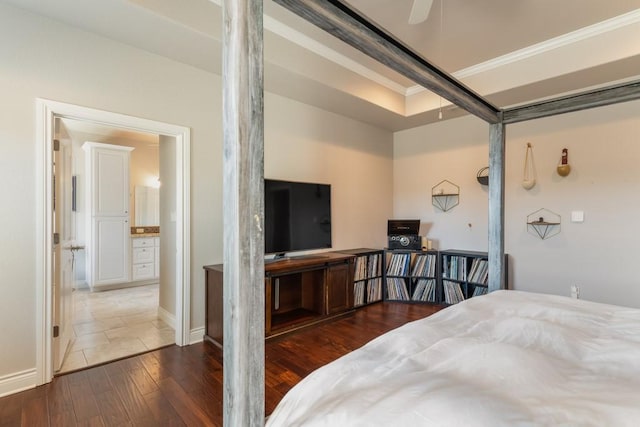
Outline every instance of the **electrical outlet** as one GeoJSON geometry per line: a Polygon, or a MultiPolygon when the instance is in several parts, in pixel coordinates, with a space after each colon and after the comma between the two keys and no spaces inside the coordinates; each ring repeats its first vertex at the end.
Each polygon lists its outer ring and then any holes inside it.
{"type": "Polygon", "coordinates": [[[571,293],[571,297],[575,299],[579,299],[579,293],[580,291],[578,286],[576,285],[572,285],[570,288],[571,293]]]}

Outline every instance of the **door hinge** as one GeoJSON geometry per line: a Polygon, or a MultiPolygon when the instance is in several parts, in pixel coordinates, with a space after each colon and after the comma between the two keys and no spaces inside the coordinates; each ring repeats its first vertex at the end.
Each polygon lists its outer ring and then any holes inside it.
{"type": "Polygon", "coordinates": [[[60,141],[56,139],[54,139],[53,142],[53,151],[59,151],[60,149],[60,141]]]}
{"type": "Polygon", "coordinates": [[[55,245],[60,243],[60,237],[59,233],[53,233],[53,244],[55,245]]]}
{"type": "Polygon", "coordinates": [[[53,327],[53,338],[55,338],[59,337],[59,327],[60,326],[56,325],[54,326],[53,327]]]}

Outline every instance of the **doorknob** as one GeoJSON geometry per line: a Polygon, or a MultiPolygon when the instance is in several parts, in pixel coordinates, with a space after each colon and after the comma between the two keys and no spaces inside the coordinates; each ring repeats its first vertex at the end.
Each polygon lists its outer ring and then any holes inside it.
{"type": "Polygon", "coordinates": [[[86,249],[84,245],[70,245],[72,246],[67,246],[62,249],[74,251],[86,249]]]}

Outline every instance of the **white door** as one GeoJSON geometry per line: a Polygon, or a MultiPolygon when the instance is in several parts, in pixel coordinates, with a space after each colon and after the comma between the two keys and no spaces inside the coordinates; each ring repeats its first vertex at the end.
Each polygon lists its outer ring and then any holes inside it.
{"type": "Polygon", "coordinates": [[[87,239],[87,276],[89,285],[93,290],[101,286],[130,282],[130,260],[129,185],[130,152],[134,148],[93,142],[85,142],[83,148],[87,154],[85,161],[87,169],[86,176],[90,179],[86,187],[89,204],[88,210],[91,214],[87,219],[87,235],[91,238],[87,239]]]}
{"type": "Polygon", "coordinates": [[[94,268],[93,285],[97,286],[111,284],[124,283],[129,281],[129,271],[130,267],[129,254],[129,239],[130,233],[128,217],[95,217],[93,220],[93,232],[94,268]]]}
{"type": "Polygon", "coordinates": [[[129,187],[130,147],[111,146],[110,148],[105,148],[106,143],[93,148],[92,164],[93,170],[93,205],[92,214],[95,216],[128,216],[129,210],[129,187]]]}
{"type": "Polygon", "coordinates": [[[53,345],[53,370],[58,372],[63,362],[65,354],[73,336],[72,322],[73,308],[72,296],[74,280],[74,244],[75,232],[72,213],[72,149],[69,141],[61,141],[55,144],[58,149],[54,151],[54,176],[53,180],[54,188],[53,221],[55,234],[53,256],[53,307],[54,332],[53,345]]]}

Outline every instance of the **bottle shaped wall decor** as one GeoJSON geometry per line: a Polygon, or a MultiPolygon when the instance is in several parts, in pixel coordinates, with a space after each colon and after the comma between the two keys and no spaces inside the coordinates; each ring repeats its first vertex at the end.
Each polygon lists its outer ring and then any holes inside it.
{"type": "Polygon", "coordinates": [[[561,162],[557,167],[557,172],[560,176],[564,177],[568,176],[571,170],[571,168],[569,164],[568,163],[568,151],[565,147],[562,151],[561,162]]]}

